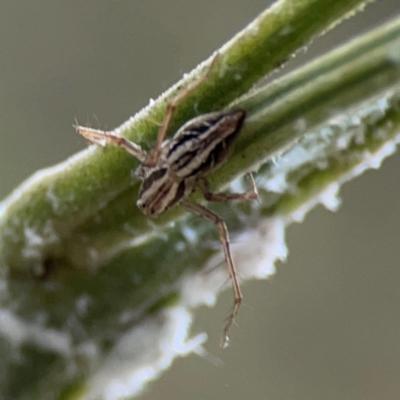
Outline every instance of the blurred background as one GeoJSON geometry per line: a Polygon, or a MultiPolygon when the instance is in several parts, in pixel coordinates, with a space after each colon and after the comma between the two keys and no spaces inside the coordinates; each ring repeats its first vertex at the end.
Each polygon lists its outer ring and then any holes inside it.
{"type": "MultiPolygon", "coordinates": [[[[230,308],[231,292],[226,292],[215,309],[201,309],[197,314],[194,332],[205,331],[209,334],[207,349],[224,362],[220,366],[196,356],[180,360],[142,395],[142,399],[267,399],[271,400],[400,399],[400,267],[400,155],[395,155],[385,162],[379,171],[371,171],[344,187],[341,193],[343,205],[335,215],[320,207],[312,212],[302,224],[291,226],[287,232],[288,260],[270,281],[247,283],[244,287],[245,304],[239,317],[239,327],[232,330],[232,346],[225,351],[218,348],[223,317],[230,308]]],[[[75,134],[72,126],[75,117],[81,123],[103,128],[112,128],[119,125],[222,44],[268,6],[269,1],[253,0],[135,0],[44,1],[24,2],[0,0],[0,198],[4,198],[20,183],[38,169],[57,163],[86,146],[86,142],[75,134]]],[[[350,19],[297,55],[283,72],[383,22],[400,11],[399,2],[391,0],[380,0],[355,17],[350,19]]]]}

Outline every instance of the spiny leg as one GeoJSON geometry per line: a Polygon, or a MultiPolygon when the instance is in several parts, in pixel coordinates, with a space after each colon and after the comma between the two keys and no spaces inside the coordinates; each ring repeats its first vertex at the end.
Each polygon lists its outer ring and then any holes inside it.
{"type": "Polygon", "coordinates": [[[235,268],[231,254],[229,243],[229,234],[225,222],[216,214],[204,207],[196,203],[185,200],[180,203],[185,209],[202,217],[216,224],[219,233],[219,237],[223,247],[226,262],[232,283],[234,295],[234,304],[233,309],[224,327],[221,345],[223,347],[227,347],[229,340],[228,333],[230,328],[234,322],[243,298],[237,278],[237,274],[235,268]]]}
{"type": "Polygon", "coordinates": [[[104,142],[113,144],[119,146],[142,162],[146,161],[147,154],[140,146],[130,141],[125,138],[113,133],[75,125],[77,133],[81,135],[93,143],[99,145],[104,145],[104,142]]]}
{"type": "Polygon", "coordinates": [[[209,186],[207,180],[203,178],[199,178],[197,182],[201,191],[203,195],[206,200],[211,201],[222,202],[232,200],[243,200],[258,199],[258,193],[256,185],[253,177],[251,173],[247,173],[246,178],[250,181],[251,189],[243,193],[228,193],[222,192],[214,193],[210,191],[209,186]]]}
{"type": "Polygon", "coordinates": [[[167,106],[164,118],[159,129],[156,141],[154,148],[150,151],[150,155],[148,159],[145,164],[150,167],[154,167],[157,162],[164,139],[174,110],[182,99],[183,99],[192,91],[203,81],[206,79],[213,67],[219,55],[217,54],[212,61],[206,73],[198,78],[193,82],[184,90],[175,97],[167,106]]]}

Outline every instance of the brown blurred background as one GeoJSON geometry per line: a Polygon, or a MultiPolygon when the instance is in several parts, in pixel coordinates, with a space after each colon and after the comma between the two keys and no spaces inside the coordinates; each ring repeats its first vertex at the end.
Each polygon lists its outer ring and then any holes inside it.
{"type": "MultiPolygon", "coordinates": [[[[369,172],[343,188],[342,193],[343,205],[335,215],[320,207],[312,212],[303,224],[289,227],[287,239],[290,252],[288,262],[279,266],[277,274],[267,282],[247,283],[244,287],[245,304],[239,318],[240,327],[232,330],[232,346],[225,351],[218,348],[222,317],[229,308],[232,293],[226,293],[215,309],[200,309],[194,329],[207,331],[211,337],[206,348],[223,361],[222,367],[195,356],[180,361],[143,395],[143,399],[227,399],[312,400],[349,399],[353,400],[400,399],[400,156],[395,154],[379,171],[369,172]]],[[[36,170],[57,163],[87,145],[73,130],[74,119],[104,128],[117,126],[222,44],[267,6],[268,2],[259,0],[126,0],[44,1],[22,2],[0,0],[0,198],[4,197],[17,185],[36,170]]],[[[380,0],[314,43],[294,60],[297,65],[363,31],[368,30],[400,12],[398,0],[380,0]]]]}

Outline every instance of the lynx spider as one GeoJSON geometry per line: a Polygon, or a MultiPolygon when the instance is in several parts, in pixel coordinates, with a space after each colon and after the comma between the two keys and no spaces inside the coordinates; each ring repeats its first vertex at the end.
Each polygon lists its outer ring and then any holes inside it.
{"type": "Polygon", "coordinates": [[[178,204],[188,211],[198,215],[212,222],[217,226],[219,237],[223,247],[225,259],[233,287],[234,301],[233,309],[228,318],[223,330],[222,347],[226,347],[229,341],[228,332],[234,322],[243,298],[238,281],[236,272],[230,249],[228,232],[225,222],[218,215],[199,204],[185,198],[198,186],[207,201],[223,202],[231,200],[242,200],[257,199],[258,195],[255,183],[251,173],[246,174],[252,187],[249,191],[242,193],[215,193],[211,192],[204,175],[220,165],[226,158],[235,138],[239,132],[246,116],[246,112],[239,108],[204,114],[190,120],[179,129],[171,139],[164,140],[174,110],[181,100],[197,87],[207,77],[217,57],[215,57],[210,66],[208,72],[193,82],[167,105],[164,117],[159,129],[155,145],[150,152],[145,151],[138,145],[114,133],[80,126],[76,126],[77,133],[96,144],[110,143],[119,146],[139,160],[141,163],[134,174],[142,180],[137,202],[139,209],[148,216],[155,217],[162,213],[171,207],[178,204]]]}

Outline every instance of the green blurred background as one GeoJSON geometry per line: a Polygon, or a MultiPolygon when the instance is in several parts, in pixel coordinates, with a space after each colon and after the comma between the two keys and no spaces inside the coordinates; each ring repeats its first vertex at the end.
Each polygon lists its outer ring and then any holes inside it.
{"type": "MultiPolygon", "coordinates": [[[[218,348],[223,317],[230,308],[231,293],[226,292],[215,309],[201,309],[193,331],[205,331],[211,336],[206,348],[224,362],[220,367],[196,356],[179,361],[158,381],[149,387],[142,399],[268,399],[273,400],[400,399],[400,267],[400,156],[394,155],[377,171],[369,172],[346,186],[341,192],[344,202],[339,212],[333,214],[320,207],[312,212],[303,224],[291,226],[288,231],[289,258],[286,264],[278,266],[277,274],[267,282],[247,283],[244,287],[245,304],[238,319],[239,327],[232,330],[232,346],[225,351],[218,348]]],[[[16,186],[36,170],[59,162],[87,145],[73,130],[74,117],[95,127],[111,128],[120,124],[222,44],[267,6],[270,2],[258,0],[135,0],[36,1],[26,2],[0,0],[0,198],[4,197],[16,186]]],[[[398,0],[380,0],[298,54],[283,72],[381,23],[400,11],[398,0]]]]}

